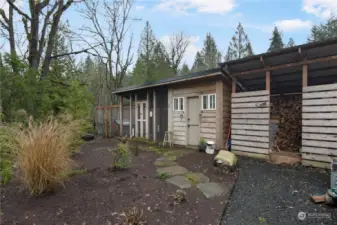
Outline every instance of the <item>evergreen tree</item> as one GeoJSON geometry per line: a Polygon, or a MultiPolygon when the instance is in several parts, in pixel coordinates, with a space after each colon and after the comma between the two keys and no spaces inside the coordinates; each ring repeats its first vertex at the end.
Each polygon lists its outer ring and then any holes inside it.
{"type": "Polygon", "coordinates": [[[235,33],[230,42],[225,59],[226,61],[238,59],[249,56],[253,55],[253,52],[252,47],[247,34],[245,32],[243,27],[241,23],[240,22],[235,33]]]}
{"type": "Polygon", "coordinates": [[[141,76],[135,79],[140,81],[142,83],[154,80],[155,79],[155,75],[154,66],[152,62],[152,60],[154,56],[154,50],[156,46],[157,41],[154,35],[151,27],[148,21],[147,21],[141,35],[141,40],[139,45],[138,54],[138,59],[136,65],[139,67],[135,67],[134,76],[141,76]]]}
{"type": "Polygon", "coordinates": [[[184,63],[180,71],[179,70],[179,75],[185,75],[189,73],[190,71],[188,65],[184,63]]]}
{"type": "Polygon", "coordinates": [[[206,37],[204,41],[204,46],[201,53],[203,57],[204,63],[208,69],[214,68],[218,67],[219,59],[219,52],[217,48],[217,46],[214,39],[210,33],[207,33],[206,37]]]}
{"type": "Polygon", "coordinates": [[[169,77],[173,76],[172,67],[171,69],[170,63],[166,56],[167,53],[166,52],[164,45],[159,41],[158,41],[155,46],[154,51],[154,55],[152,59],[152,63],[154,67],[154,79],[152,80],[158,80],[169,77]]]}
{"type": "Polygon", "coordinates": [[[277,50],[284,48],[284,44],[282,40],[282,34],[278,29],[276,26],[273,31],[272,38],[269,40],[271,41],[270,46],[268,50],[268,52],[274,51],[277,50]]]}
{"type": "Polygon", "coordinates": [[[308,38],[308,42],[312,42],[323,41],[333,38],[336,38],[337,36],[337,17],[332,16],[325,24],[314,25],[311,30],[311,33],[308,38]]]}
{"type": "Polygon", "coordinates": [[[287,47],[294,47],[295,45],[295,43],[293,39],[291,37],[288,42],[287,47]]]}
{"type": "Polygon", "coordinates": [[[195,72],[201,71],[206,69],[207,67],[204,63],[204,59],[202,54],[199,52],[197,52],[195,58],[194,63],[192,67],[192,71],[195,72]]]}

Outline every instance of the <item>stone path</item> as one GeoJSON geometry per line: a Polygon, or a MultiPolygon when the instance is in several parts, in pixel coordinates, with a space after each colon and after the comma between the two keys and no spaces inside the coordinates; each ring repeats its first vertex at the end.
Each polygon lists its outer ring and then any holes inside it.
{"type": "Polygon", "coordinates": [[[157,166],[157,174],[166,174],[170,177],[165,181],[170,183],[182,189],[187,189],[195,186],[203,193],[206,198],[211,198],[227,193],[228,191],[224,185],[219,183],[210,182],[210,179],[202,173],[196,173],[189,171],[185,168],[180,166],[175,162],[177,158],[185,154],[180,151],[173,150],[168,152],[164,153],[164,156],[157,159],[154,166],[157,166]]]}

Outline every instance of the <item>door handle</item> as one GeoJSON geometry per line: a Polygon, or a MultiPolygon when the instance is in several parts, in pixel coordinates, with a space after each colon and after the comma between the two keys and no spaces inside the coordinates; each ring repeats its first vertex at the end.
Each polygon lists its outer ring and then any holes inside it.
{"type": "Polygon", "coordinates": [[[188,126],[189,127],[190,127],[189,123],[188,126]]]}
{"type": "Polygon", "coordinates": [[[188,121],[190,121],[190,118],[188,118],[188,121]]]}

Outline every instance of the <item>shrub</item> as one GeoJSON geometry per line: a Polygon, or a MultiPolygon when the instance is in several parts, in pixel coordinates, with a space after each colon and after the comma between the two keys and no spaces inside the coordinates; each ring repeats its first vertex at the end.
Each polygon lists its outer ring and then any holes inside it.
{"type": "Polygon", "coordinates": [[[113,167],[117,169],[125,169],[130,167],[131,163],[131,152],[129,151],[128,144],[126,144],[120,143],[119,145],[118,143],[117,149],[115,153],[114,161],[113,163],[113,167]]]}
{"type": "Polygon", "coordinates": [[[32,195],[40,195],[43,193],[54,191],[57,186],[63,185],[66,178],[71,170],[71,164],[70,153],[68,149],[74,134],[72,131],[76,126],[76,124],[69,123],[65,124],[58,121],[54,118],[50,117],[45,122],[34,122],[31,118],[28,123],[28,127],[22,129],[18,129],[17,134],[15,138],[18,144],[17,158],[17,162],[19,170],[19,175],[25,187],[27,187],[32,195]]]}
{"type": "Polygon", "coordinates": [[[13,134],[11,134],[11,128],[7,126],[1,126],[0,129],[0,179],[2,184],[6,184],[7,182],[11,180],[12,174],[12,170],[14,154],[15,143],[14,141],[13,134]]]}
{"type": "Polygon", "coordinates": [[[86,142],[81,138],[84,133],[88,132],[92,132],[93,127],[89,120],[83,119],[76,119],[75,121],[73,116],[69,114],[62,114],[57,117],[57,118],[61,123],[68,127],[69,131],[72,133],[72,137],[73,137],[70,141],[69,146],[69,150],[70,152],[74,152],[79,151],[79,147],[86,142]]]}

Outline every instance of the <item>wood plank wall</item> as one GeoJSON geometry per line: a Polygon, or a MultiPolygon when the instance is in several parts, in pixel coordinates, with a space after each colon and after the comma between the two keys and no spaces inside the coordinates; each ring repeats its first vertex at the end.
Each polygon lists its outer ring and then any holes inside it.
{"type": "Polygon", "coordinates": [[[305,165],[316,166],[329,168],[332,158],[337,158],[337,84],[331,84],[327,85],[322,85],[303,87],[303,106],[302,110],[303,114],[302,125],[302,164],[305,165]]]}
{"type": "Polygon", "coordinates": [[[170,107],[169,108],[169,117],[172,118],[168,120],[173,122],[168,126],[172,126],[173,134],[173,143],[179,145],[188,145],[188,141],[187,116],[186,114],[187,110],[187,97],[199,97],[200,103],[200,136],[208,140],[216,141],[216,110],[202,111],[201,108],[201,95],[211,93],[216,93],[216,81],[204,81],[201,83],[192,83],[180,85],[175,85],[171,90],[171,94],[169,91],[168,99],[170,107]],[[173,111],[173,97],[184,97],[184,112],[177,111],[173,111]]]}
{"type": "Polygon", "coordinates": [[[257,154],[262,154],[266,155],[269,154],[269,133],[270,105],[270,100],[269,91],[265,90],[260,91],[237,93],[232,93],[232,111],[231,130],[232,134],[231,136],[232,152],[241,152],[257,154]]]}

